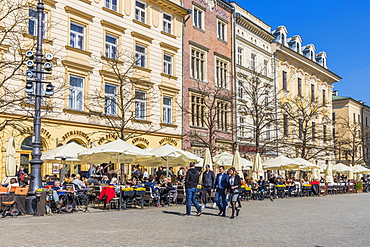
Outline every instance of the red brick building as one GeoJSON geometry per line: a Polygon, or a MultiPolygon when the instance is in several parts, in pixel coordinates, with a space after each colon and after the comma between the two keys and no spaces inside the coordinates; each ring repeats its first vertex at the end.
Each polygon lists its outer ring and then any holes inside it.
{"type": "Polygon", "coordinates": [[[182,6],[192,11],[189,19],[185,22],[184,39],[184,100],[183,104],[184,108],[184,149],[189,150],[202,156],[205,147],[209,147],[213,155],[222,151],[227,151],[231,152],[233,148],[233,134],[234,130],[233,115],[233,89],[234,85],[233,74],[233,59],[232,55],[233,47],[233,6],[222,0],[211,1],[201,0],[184,0],[182,6]]]}

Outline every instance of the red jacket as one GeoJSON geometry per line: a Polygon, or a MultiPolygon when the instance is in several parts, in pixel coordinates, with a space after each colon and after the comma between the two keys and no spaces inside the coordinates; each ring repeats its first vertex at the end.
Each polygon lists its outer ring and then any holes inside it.
{"type": "Polygon", "coordinates": [[[103,187],[101,193],[100,191],[99,199],[102,200],[104,199],[104,196],[106,196],[106,203],[108,203],[114,198],[116,194],[115,193],[114,188],[108,187],[103,187]]]}

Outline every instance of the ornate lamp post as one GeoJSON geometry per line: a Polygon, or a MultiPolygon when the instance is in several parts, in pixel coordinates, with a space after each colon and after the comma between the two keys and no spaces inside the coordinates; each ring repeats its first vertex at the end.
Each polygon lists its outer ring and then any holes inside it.
{"type": "MultiPolygon", "coordinates": [[[[42,148],[41,139],[41,110],[42,98],[45,97],[52,96],[54,87],[51,83],[43,81],[43,74],[51,74],[43,71],[50,71],[52,67],[51,61],[54,57],[50,54],[46,54],[45,57],[46,62],[43,61],[42,45],[44,30],[44,24],[43,20],[44,16],[44,7],[43,0],[38,0],[37,7],[37,44],[35,57],[33,51],[27,51],[26,56],[30,59],[26,63],[28,70],[26,73],[27,81],[25,90],[28,96],[34,98],[34,105],[35,109],[34,120],[34,134],[32,138],[32,159],[29,163],[31,164],[29,195],[32,196],[35,194],[35,190],[42,186],[42,182],[41,169],[43,162],[41,159],[41,152],[42,148]],[[45,90],[43,90],[45,83],[47,83],[45,90]]],[[[33,197],[27,200],[29,206],[33,197]]]]}

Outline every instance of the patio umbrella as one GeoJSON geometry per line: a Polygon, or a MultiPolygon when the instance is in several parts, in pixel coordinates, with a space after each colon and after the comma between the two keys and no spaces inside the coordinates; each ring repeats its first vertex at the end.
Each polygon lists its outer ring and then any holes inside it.
{"type": "Polygon", "coordinates": [[[347,173],[353,170],[352,169],[352,168],[341,163],[337,163],[339,164],[333,165],[332,170],[333,171],[341,173],[347,173]]]}
{"type": "Polygon", "coordinates": [[[300,166],[299,162],[289,158],[282,155],[278,156],[278,157],[265,161],[262,165],[265,170],[287,170],[296,169],[300,167],[300,166]]]}
{"type": "Polygon", "coordinates": [[[316,169],[320,169],[321,167],[306,160],[302,158],[298,157],[299,158],[293,158],[293,160],[295,160],[300,165],[299,169],[305,170],[316,169]]]}
{"type": "Polygon", "coordinates": [[[78,157],[78,153],[83,152],[88,150],[88,149],[74,142],[72,142],[65,145],[43,152],[41,158],[44,161],[48,163],[60,163],[62,160],[65,164],[77,162],[81,161],[76,157],[78,157]]]}
{"type": "Polygon", "coordinates": [[[354,180],[354,175],[352,167],[352,165],[351,163],[349,167],[351,168],[351,172],[350,170],[348,174],[348,179],[352,180],[353,178],[354,180]]]}
{"type": "Polygon", "coordinates": [[[145,161],[145,165],[150,166],[162,166],[163,163],[165,163],[167,168],[167,177],[168,175],[168,169],[169,165],[174,166],[180,166],[188,164],[191,162],[199,163],[202,160],[197,156],[196,155],[178,148],[168,144],[165,145],[151,151],[150,154],[154,155],[150,159],[145,161]]]}
{"type": "Polygon", "coordinates": [[[213,160],[216,165],[221,166],[231,167],[233,161],[234,155],[231,154],[227,152],[223,152],[223,153],[217,155],[213,157],[213,160]]]}
{"type": "Polygon", "coordinates": [[[203,164],[202,170],[204,171],[206,167],[206,165],[209,165],[212,170],[213,167],[212,160],[209,148],[206,148],[205,150],[205,154],[203,158],[203,162],[202,166],[203,164]]]}
{"type": "Polygon", "coordinates": [[[233,156],[232,165],[238,173],[242,173],[242,169],[241,158],[238,150],[236,150],[233,156]]]}
{"type": "Polygon", "coordinates": [[[95,147],[79,153],[77,158],[86,163],[91,164],[110,163],[108,162],[119,163],[135,163],[139,159],[143,160],[148,159],[154,156],[153,154],[145,151],[139,148],[120,139],[114,141],[95,147]]]}
{"type": "Polygon", "coordinates": [[[325,176],[326,182],[331,183],[333,183],[334,182],[332,174],[332,165],[329,163],[326,167],[325,172],[325,176]]]}
{"type": "Polygon", "coordinates": [[[15,155],[16,155],[15,142],[14,138],[15,137],[11,136],[8,141],[8,143],[6,153],[6,157],[5,172],[7,177],[13,177],[16,175],[16,171],[17,161],[15,155]]]}
{"type": "Polygon", "coordinates": [[[263,172],[262,167],[262,161],[259,153],[257,153],[254,159],[252,170],[252,177],[254,181],[257,181],[261,171],[263,172]]]}
{"type": "Polygon", "coordinates": [[[352,167],[353,171],[353,173],[360,174],[370,174],[370,169],[364,167],[360,165],[356,165],[352,167]]]}

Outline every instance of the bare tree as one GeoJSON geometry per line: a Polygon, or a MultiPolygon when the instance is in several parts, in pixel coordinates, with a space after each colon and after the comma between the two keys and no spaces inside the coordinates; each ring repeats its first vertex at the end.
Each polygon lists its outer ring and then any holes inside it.
{"type": "Polygon", "coordinates": [[[262,74],[256,71],[252,71],[247,74],[237,73],[238,93],[237,91],[238,116],[240,116],[239,123],[239,132],[242,139],[245,139],[249,142],[254,144],[256,151],[262,153],[265,147],[274,148],[276,127],[278,122],[276,113],[277,109],[277,102],[276,93],[273,86],[270,81],[263,78],[262,74]],[[253,134],[251,135],[247,135],[248,132],[253,134]]]}
{"type": "Polygon", "coordinates": [[[197,145],[210,149],[211,155],[216,155],[214,154],[221,149],[216,144],[217,140],[222,139],[233,138],[231,137],[233,130],[232,117],[233,101],[234,97],[232,92],[223,88],[200,82],[197,82],[196,87],[190,88],[191,94],[188,107],[183,110],[185,114],[189,115],[191,128],[185,133],[185,140],[197,145]]]}
{"type": "Polygon", "coordinates": [[[332,150],[331,141],[328,128],[330,120],[328,118],[318,119],[323,117],[322,113],[324,112],[324,105],[319,103],[317,98],[307,98],[299,96],[295,96],[291,101],[287,102],[281,101],[280,106],[282,110],[282,122],[284,143],[291,146],[292,142],[294,143],[295,149],[297,156],[308,160],[314,158],[315,158],[325,152],[332,150]],[[290,132],[288,125],[292,128],[290,132]]]}
{"type": "Polygon", "coordinates": [[[140,75],[140,68],[136,66],[139,65],[142,60],[135,57],[132,51],[128,50],[120,52],[114,52],[114,58],[109,58],[104,55],[95,60],[101,64],[103,69],[100,72],[105,79],[105,83],[102,84],[101,88],[97,88],[92,94],[88,107],[91,112],[95,112],[103,118],[106,123],[110,128],[107,132],[111,134],[113,138],[118,138],[123,140],[127,140],[138,136],[158,131],[160,127],[155,127],[156,125],[148,121],[148,118],[155,115],[149,113],[148,109],[154,108],[154,104],[158,102],[158,97],[159,93],[154,89],[153,84],[150,79],[140,75]]]}
{"type": "Polygon", "coordinates": [[[349,118],[339,117],[335,124],[335,132],[334,145],[337,156],[338,162],[345,162],[350,161],[352,165],[361,164],[363,161],[364,156],[361,148],[363,143],[362,136],[362,123],[358,122],[351,121],[349,118]]]}

